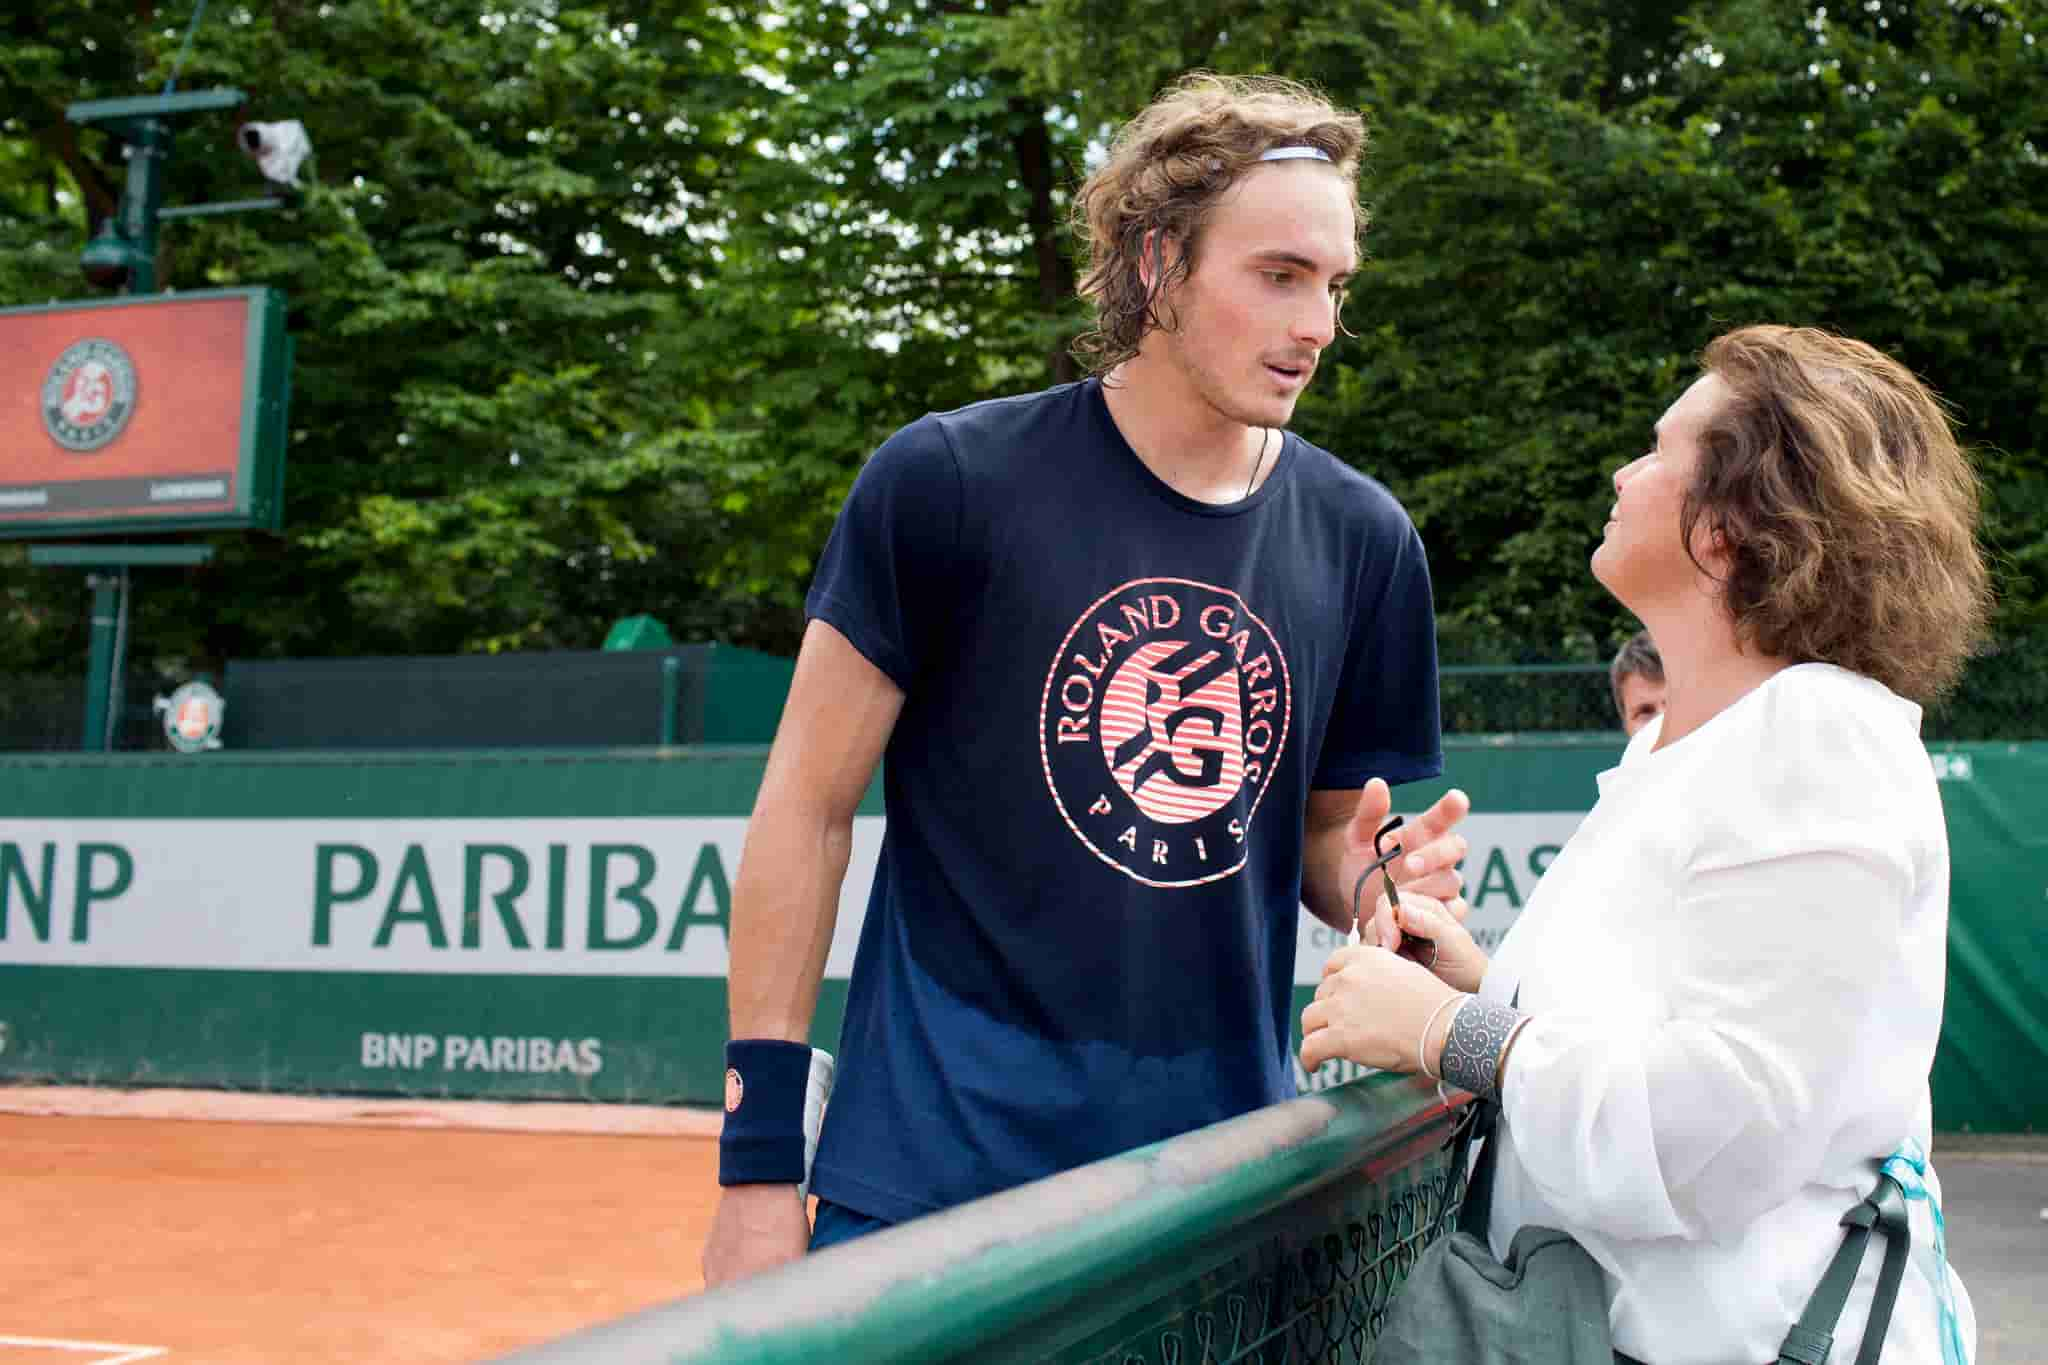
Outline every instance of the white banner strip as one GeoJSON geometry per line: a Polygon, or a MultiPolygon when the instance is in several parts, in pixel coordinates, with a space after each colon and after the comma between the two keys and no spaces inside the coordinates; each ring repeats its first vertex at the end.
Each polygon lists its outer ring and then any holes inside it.
{"type": "MultiPolygon", "coordinates": [[[[744,844],[745,818],[367,820],[0,820],[0,963],[146,968],[706,977],[725,975],[731,891],[744,844]]],[[[1471,846],[1465,872],[1472,926],[1484,941],[1504,931],[1583,812],[1471,816],[1464,828],[1471,846]]],[[[859,818],[826,975],[849,975],[882,837],[881,817],[859,818]]],[[[1343,935],[1301,912],[1295,981],[1311,985],[1343,935]]]]}

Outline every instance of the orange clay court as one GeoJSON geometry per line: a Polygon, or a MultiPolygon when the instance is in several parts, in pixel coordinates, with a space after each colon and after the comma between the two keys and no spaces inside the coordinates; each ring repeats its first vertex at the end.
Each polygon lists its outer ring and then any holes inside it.
{"type": "Polygon", "coordinates": [[[6,1152],[0,1231],[0,1365],[200,1365],[474,1362],[700,1289],[699,1257],[716,1201],[717,1117],[709,1112],[600,1105],[313,1099],[185,1091],[117,1091],[0,1087],[0,1149],[6,1152]]]}

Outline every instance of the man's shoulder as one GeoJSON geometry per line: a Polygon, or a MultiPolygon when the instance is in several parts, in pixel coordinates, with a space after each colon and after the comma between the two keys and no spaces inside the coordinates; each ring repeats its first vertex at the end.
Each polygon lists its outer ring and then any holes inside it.
{"type": "Polygon", "coordinates": [[[1089,395],[1086,380],[1022,394],[989,398],[949,410],[930,413],[921,421],[941,432],[957,453],[967,450],[982,452],[1003,450],[1041,430],[1051,427],[1064,427],[1086,420],[1089,395]]]}
{"type": "Polygon", "coordinates": [[[1320,504],[1362,522],[1377,531],[1408,533],[1413,523],[1406,509],[1382,482],[1298,434],[1289,433],[1297,445],[1294,476],[1303,490],[1320,504]]]}
{"type": "Polygon", "coordinates": [[[873,496],[924,496],[934,500],[959,498],[967,485],[991,484],[1000,489],[1008,480],[1042,478],[1047,450],[1074,452],[1081,446],[1076,434],[1090,430],[1085,386],[1073,384],[1026,394],[992,398],[952,409],[928,412],[895,430],[864,463],[859,482],[873,496]]]}

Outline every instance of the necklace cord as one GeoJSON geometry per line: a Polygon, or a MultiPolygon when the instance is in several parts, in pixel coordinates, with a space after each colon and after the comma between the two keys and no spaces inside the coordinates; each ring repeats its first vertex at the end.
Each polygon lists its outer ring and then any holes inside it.
{"type": "Polygon", "coordinates": [[[1261,446],[1243,497],[1249,497],[1256,485],[1259,473],[1263,465],[1270,439],[1273,434],[1273,428],[1262,428],[1261,446]]]}

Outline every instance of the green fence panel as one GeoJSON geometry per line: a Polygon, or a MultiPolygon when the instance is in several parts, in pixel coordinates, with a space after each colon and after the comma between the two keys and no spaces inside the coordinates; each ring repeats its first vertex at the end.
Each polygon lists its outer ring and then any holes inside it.
{"type": "MultiPolygon", "coordinates": [[[[26,756],[0,760],[0,1079],[369,1094],[715,1104],[722,1092],[729,895],[766,750],[732,749],[334,755],[26,756]]],[[[835,1046],[845,993],[843,975],[824,984],[814,1038],[835,1046]]],[[[863,805],[864,842],[879,844],[879,789],[863,805]]]]}
{"type": "Polygon", "coordinates": [[[705,646],[707,679],[704,695],[701,735],[705,743],[765,743],[775,735],[794,672],[794,660],[736,646],[713,644],[705,646]]]}
{"type": "MultiPolygon", "coordinates": [[[[767,750],[761,745],[678,749],[326,754],[0,756],[0,1079],[198,1085],[396,1095],[576,1098],[712,1105],[721,1100],[729,899],[767,750]]],[[[2048,891],[2048,744],[1957,744],[1933,748],[1955,854],[1948,1012],[1934,1079],[1937,1121],[1944,1130],[2027,1131],[2048,1127],[2048,1085],[2012,1079],[2048,1075],[2048,967],[2032,949],[2048,891]]],[[[1473,797],[1466,885],[1475,936],[1497,942],[1594,798],[1596,776],[1621,753],[1612,734],[1462,738],[1448,743],[1446,777],[1399,789],[1398,808],[1417,811],[1454,783],[1473,797]]],[[[833,1048],[881,826],[878,783],[865,800],[812,1041],[833,1048]]],[[[1302,915],[1295,977],[1297,1018],[1340,936],[1302,915]]],[[[1355,1078],[1359,1069],[1336,1062],[1298,1082],[1315,1091],[1355,1078]]]]}
{"type": "Polygon", "coordinates": [[[2048,744],[1972,744],[1935,750],[1948,823],[1952,862],[1948,981],[1941,1041],[1932,1078],[1936,1118],[1943,1129],[2007,1132],[2048,1132],[2048,955],[2042,952],[2048,915],[2048,744]]]}
{"type": "MultiPolygon", "coordinates": [[[[726,994],[723,981],[542,975],[505,976],[58,967],[0,964],[0,1081],[129,1086],[180,1086],[270,1092],[400,1096],[427,1099],[568,1100],[699,1106],[715,1104],[723,1088],[726,994]]],[[[844,981],[827,981],[822,991],[813,1041],[834,1047],[844,1006],[844,981]]]]}

